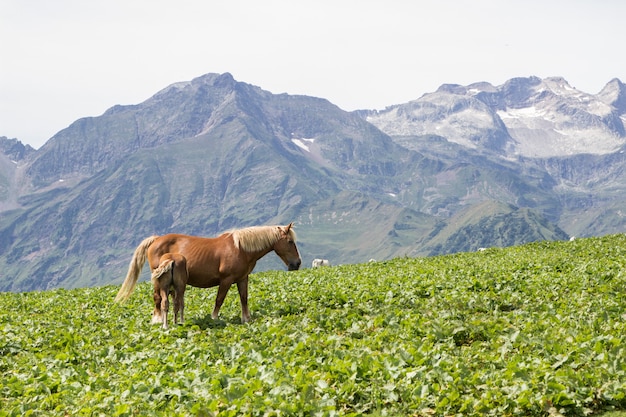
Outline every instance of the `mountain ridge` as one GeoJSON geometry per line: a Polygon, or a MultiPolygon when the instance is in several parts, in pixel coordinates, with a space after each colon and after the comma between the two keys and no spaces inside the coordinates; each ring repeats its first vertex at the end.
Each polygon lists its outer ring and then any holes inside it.
{"type": "Polygon", "coordinates": [[[537,158],[569,156],[582,153],[605,154],[615,152],[626,144],[626,136],[624,125],[626,110],[626,89],[619,79],[611,80],[598,95],[587,94],[572,87],[561,77],[551,77],[543,80],[536,77],[511,79],[501,86],[495,87],[487,83],[475,83],[468,86],[446,84],[414,101],[389,107],[384,110],[368,113],[366,119],[388,134],[394,136],[409,136],[438,135],[469,148],[487,147],[510,157],[524,156],[537,158]]]}
{"type": "MultiPolygon", "coordinates": [[[[93,285],[120,282],[134,246],[147,235],[174,232],[211,236],[235,227],[296,222],[303,261],[321,256],[335,263],[351,263],[402,256],[422,256],[540,240],[567,239],[569,234],[588,235],[613,233],[624,228],[620,207],[624,187],[623,152],[614,144],[622,141],[624,85],[615,78],[595,97],[574,91],[563,79],[517,78],[497,87],[481,82],[469,86],[445,85],[417,100],[378,111],[345,112],[324,98],[272,93],[234,79],[230,73],[205,75],[165,87],[141,104],[112,107],[100,116],[77,120],[37,150],[0,137],[0,267],[9,274],[0,279],[0,290],[12,291],[93,285]],[[546,127],[551,134],[567,122],[584,130],[612,134],[614,142],[601,153],[571,153],[537,156],[520,147],[520,131],[538,134],[528,127],[532,117],[513,127],[497,113],[515,107],[526,109],[531,102],[555,120],[546,127]],[[596,117],[603,105],[610,108],[606,118],[596,117]],[[588,97],[586,107],[571,100],[588,97]]],[[[267,256],[258,269],[282,268],[278,260],[267,256]]]]}

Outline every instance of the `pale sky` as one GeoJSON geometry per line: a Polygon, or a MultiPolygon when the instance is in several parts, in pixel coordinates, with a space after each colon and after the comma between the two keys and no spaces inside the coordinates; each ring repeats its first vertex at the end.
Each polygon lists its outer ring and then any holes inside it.
{"type": "Polygon", "coordinates": [[[535,75],[540,77],[561,76],[579,90],[595,94],[614,77],[626,82],[626,0],[378,0],[171,0],[0,0],[0,136],[15,138],[36,148],[79,118],[98,116],[114,105],[139,104],[166,86],[208,73],[230,72],[236,79],[274,93],[300,94],[325,98],[345,110],[377,109],[414,100],[446,83],[465,85],[483,80],[499,86],[511,78],[535,75]]]}

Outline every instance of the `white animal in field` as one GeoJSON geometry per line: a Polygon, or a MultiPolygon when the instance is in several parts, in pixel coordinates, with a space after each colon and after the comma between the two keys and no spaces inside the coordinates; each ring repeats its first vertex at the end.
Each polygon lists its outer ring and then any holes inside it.
{"type": "Polygon", "coordinates": [[[314,268],[324,266],[331,266],[329,260],[325,259],[319,259],[317,258],[312,261],[312,268],[314,268]]]}

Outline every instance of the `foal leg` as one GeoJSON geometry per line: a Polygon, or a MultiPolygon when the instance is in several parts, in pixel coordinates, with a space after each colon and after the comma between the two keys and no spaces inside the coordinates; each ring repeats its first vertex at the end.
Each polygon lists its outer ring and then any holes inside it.
{"type": "Polygon", "coordinates": [[[162,298],[160,289],[157,282],[154,286],[154,292],[153,297],[155,305],[151,322],[153,324],[161,324],[163,321],[161,314],[161,308],[162,298]]]}
{"type": "Polygon", "coordinates": [[[242,281],[237,282],[237,286],[239,294],[241,307],[242,311],[242,323],[246,323],[250,321],[251,315],[248,306],[248,278],[247,276],[242,281]]]}

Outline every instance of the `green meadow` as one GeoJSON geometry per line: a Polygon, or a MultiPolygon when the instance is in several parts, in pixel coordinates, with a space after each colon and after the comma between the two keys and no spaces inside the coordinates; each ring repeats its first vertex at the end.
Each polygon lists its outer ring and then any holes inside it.
{"type": "Polygon", "coordinates": [[[250,277],[251,324],[240,325],[240,309],[236,288],[231,289],[218,321],[210,318],[216,289],[189,288],[186,295],[185,323],[165,331],[150,322],[153,305],[150,283],[140,283],[128,303],[119,306],[113,302],[119,286],[0,294],[0,416],[355,416],[359,415],[420,416],[484,415],[503,416],[625,416],[626,400],[626,235],[614,235],[563,242],[540,242],[520,246],[426,258],[398,258],[389,261],[304,270],[255,273],[250,277]]]}

